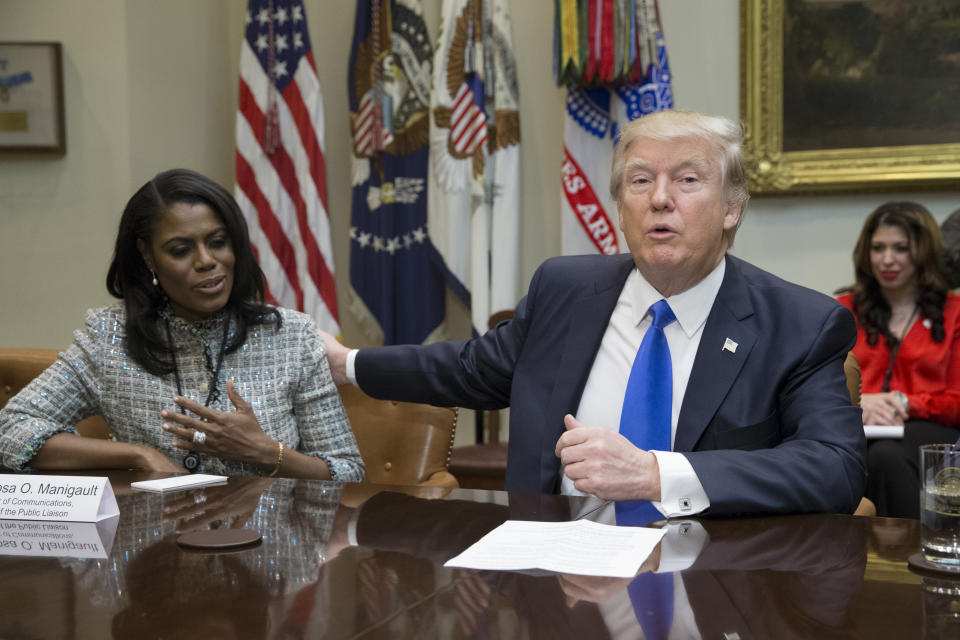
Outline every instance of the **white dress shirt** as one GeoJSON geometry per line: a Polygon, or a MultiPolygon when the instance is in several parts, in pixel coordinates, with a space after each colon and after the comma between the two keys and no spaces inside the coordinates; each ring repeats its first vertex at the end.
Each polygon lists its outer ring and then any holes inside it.
{"type": "MultiPolygon", "coordinates": [[[[575,416],[585,426],[599,426],[618,431],[627,383],[639,346],[653,319],[647,312],[649,307],[663,297],[635,268],[629,275],[613,312],[594,361],[575,416]]],[[[664,327],[672,361],[673,383],[671,419],[671,448],[675,438],[679,414],[705,323],[722,283],[725,271],[723,259],[710,274],[695,286],[666,300],[677,320],[664,327]]],[[[653,504],[667,516],[691,515],[709,508],[709,501],[700,481],[686,457],[681,453],[655,451],[660,472],[661,502],[653,504]]],[[[562,479],[561,493],[576,495],[581,494],[565,474],[562,479]]]]}

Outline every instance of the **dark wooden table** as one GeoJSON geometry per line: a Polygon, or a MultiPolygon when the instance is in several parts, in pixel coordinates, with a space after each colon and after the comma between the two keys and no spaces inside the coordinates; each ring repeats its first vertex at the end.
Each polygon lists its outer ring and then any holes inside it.
{"type": "MultiPolygon", "coordinates": [[[[595,513],[602,503],[594,499],[465,490],[340,485],[313,481],[230,479],[228,485],[166,495],[131,492],[128,483],[144,474],[110,473],[121,511],[107,558],[100,559],[0,556],[0,638],[571,638],[642,637],[635,619],[611,632],[610,602],[625,600],[627,581],[443,568],[444,562],[506,519],[558,521],[595,513]],[[231,552],[192,552],[175,543],[180,531],[247,526],[263,535],[259,545],[231,552]]],[[[696,521],[708,535],[693,564],[671,579],[687,594],[689,635],[705,638],[888,638],[959,637],[960,582],[920,576],[908,570],[906,559],[920,547],[918,521],[822,515],[696,521]]]]}

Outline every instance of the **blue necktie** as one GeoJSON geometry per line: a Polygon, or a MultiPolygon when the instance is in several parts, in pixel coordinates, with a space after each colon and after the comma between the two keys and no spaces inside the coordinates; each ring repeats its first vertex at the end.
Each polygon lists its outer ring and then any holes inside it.
{"type": "Polygon", "coordinates": [[[666,300],[661,300],[650,306],[649,312],[653,317],[652,323],[643,338],[632,367],[625,392],[619,432],[640,449],[671,451],[671,420],[673,376],[669,349],[663,328],[676,319],[666,300]]]}
{"type": "MultiPolygon", "coordinates": [[[[640,625],[647,640],[667,640],[672,623],[674,606],[673,573],[663,573],[645,572],[636,576],[627,587],[627,590],[635,616],[640,625]]],[[[642,500],[616,502],[616,521],[618,525],[637,526],[645,526],[651,522],[663,518],[662,514],[648,501],[642,500]]]]}
{"type": "MultiPolygon", "coordinates": [[[[653,317],[652,323],[644,336],[634,361],[626,388],[620,424],[620,433],[641,449],[671,451],[671,423],[673,378],[670,354],[663,328],[676,319],[666,300],[660,300],[650,307],[649,312],[653,317]]],[[[648,640],[663,640],[668,637],[673,615],[673,575],[648,572],[637,576],[627,588],[636,617],[648,640]]],[[[649,501],[637,500],[616,503],[617,524],[643,526],[663,517],[649,501]]]]}

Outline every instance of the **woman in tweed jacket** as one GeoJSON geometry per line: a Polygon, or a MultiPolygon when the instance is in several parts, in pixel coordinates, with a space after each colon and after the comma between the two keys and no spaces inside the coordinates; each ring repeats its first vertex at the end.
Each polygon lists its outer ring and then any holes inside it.
{"type": "Polygon", "coordinates": [[[233,197],[216,183],[192,171],[177,169],[159,174],[136,192],[123,211],[106,287],[121,303],[87,312],[85,327],[75,332],[75,341],[56,362],[0,410],[0,464],[14,470],[132,468],[172,472],[195,471],[232,475],[268,475],[361,481],[364,467],[325,358],[325,348],[312,319],[305,314],[264,304],[263,275],[251,251],[246,223],[233,197]],[[79,437],[73,424],[100,413],[111,428],[110,441],[79,437]]]}

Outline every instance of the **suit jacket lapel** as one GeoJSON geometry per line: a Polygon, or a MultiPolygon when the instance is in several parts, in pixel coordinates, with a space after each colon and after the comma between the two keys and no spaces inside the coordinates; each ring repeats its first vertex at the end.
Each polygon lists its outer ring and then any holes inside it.
{"type": "Polygon", "coordinates": [[[548,423],[544,428],[540,462],[542,490],[555,492],[559,487],[559,462],[554,453],[556,442],[563,431],[562,418],[567,413],[575,413],[579,405],[580,397],[610,318],[627,278],[633,267],[632,257],[627,253],[611,261],[611,269],[596,278],[593,289],[575,303],[570,312],[559,369],[546,412],[548,423]]]}
{"type": "Polygon", "coordinates": [[[756,333],[744,320],[753,314],[753,308],[737,260],[727,256],[724,280],[706,322],[690,376],[679,416],[674,446],[674,451],[691,451],[710,422],[740,371],[756,341],[756,333]],[[729,341],[736,343],[735,348],[729,341]]]}

